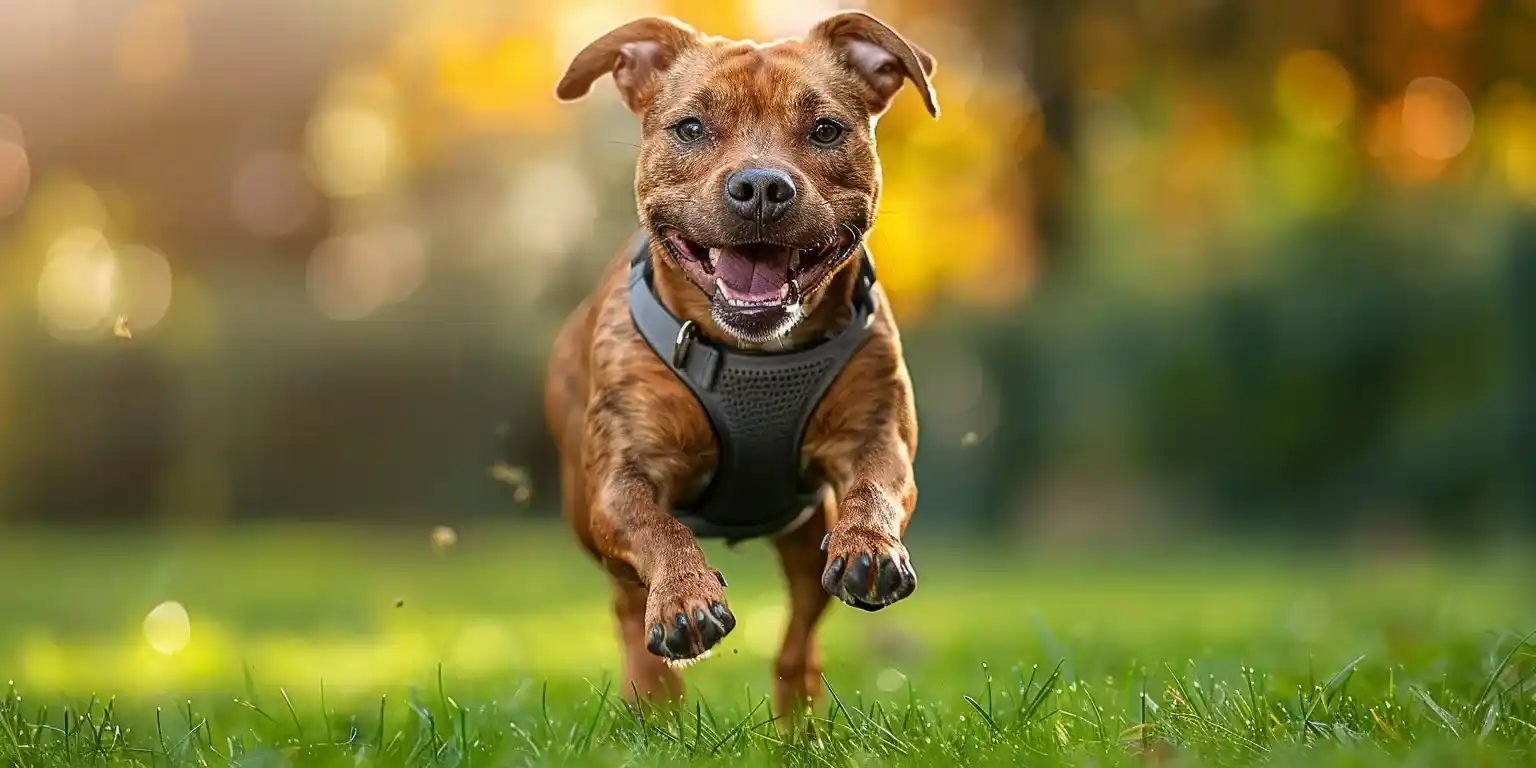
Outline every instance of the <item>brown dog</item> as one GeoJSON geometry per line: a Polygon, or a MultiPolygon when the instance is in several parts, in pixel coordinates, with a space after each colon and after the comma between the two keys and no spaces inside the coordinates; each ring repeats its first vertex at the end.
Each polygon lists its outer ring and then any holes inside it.
{"type": "Polygon", "coordinates": [[[875,220],[881,185],[873,128],[907,79],[914,83],[930,115],[939,115],[931,86],[933,58],[871,15],[846,11],[821,22],[805,38],[764,45],[707,37],[669,18],[642,18],[613,30],[577,54],[556,90],[560,100],[581,99],[600,76],[611,74],[627,106],[641,118],[643,137],[635,185],[642,236],[609,267],[595,293],[575,311],[556,341],[546,387],[546,414],[562,455],[564,509],[579,539],[612,575],[630,690],[637,695],[681,696],[675,663],[701,657],[736,626],[724,595],[725,579],[708,564],[695,538],[772,538],[790,591],[791,611],[776,669],[775,703],[780,714],[798,714],[820,696],[820,663],[813,636],[830,596],[873,611],[911,595],[917,580],[902,539],[917,497],[912,468],[918,438],[912,392],[893,318],[874,279],[864,240],[875,220]]]}

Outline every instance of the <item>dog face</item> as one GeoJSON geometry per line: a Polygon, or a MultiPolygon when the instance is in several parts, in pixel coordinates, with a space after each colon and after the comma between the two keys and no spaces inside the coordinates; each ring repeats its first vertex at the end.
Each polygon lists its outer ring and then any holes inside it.
{"type": "Polygon", "coordinates": [[[763,343],[786,334],[820,302],[834,276],[852,263],[874,221],[880,193],[880,170],[873,136],[876,123],[907,79],[914,83],[931,115],[939,114],[929,79],[935,67],[932,58],[880,21],[862,12],[845,12],[822,21],[804,38],[763,45],[706,37],[671,19],[644,18],[615,29],[577,54],[557,89],[557,97],[570,101],[586,95],[597,78],[611,73],[628,107],[641,117],[643,140],[637,171],[636,191],[640,217],[654,239],[664,242],[669,264],[710,297],[715,324],[745,343],[763,343]]]}

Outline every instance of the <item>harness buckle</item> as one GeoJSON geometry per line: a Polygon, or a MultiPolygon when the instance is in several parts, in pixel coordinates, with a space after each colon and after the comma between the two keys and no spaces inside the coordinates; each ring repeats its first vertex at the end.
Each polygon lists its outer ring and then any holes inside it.
{"type": "Polygon", "coordinates": [[[678,332],[674,345],[672,360],[674,367],[680,370],[684,368],[689,350],[697,333],[696,323],[692,320],[688,320],[683,323],[678,332]]]}

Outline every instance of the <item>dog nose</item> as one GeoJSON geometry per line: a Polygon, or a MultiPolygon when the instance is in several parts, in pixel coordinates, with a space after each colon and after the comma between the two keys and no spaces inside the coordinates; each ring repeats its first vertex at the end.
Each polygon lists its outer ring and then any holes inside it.
{"type": "Polygon", "coordinates": [[[726,181],[726,202],[743,218],[770,223],[778,221],[788,212],[796,195],[795,187],[789,176],[783,172],[765,169],[755,168],[742,170],[732,174],[726,181]]]}

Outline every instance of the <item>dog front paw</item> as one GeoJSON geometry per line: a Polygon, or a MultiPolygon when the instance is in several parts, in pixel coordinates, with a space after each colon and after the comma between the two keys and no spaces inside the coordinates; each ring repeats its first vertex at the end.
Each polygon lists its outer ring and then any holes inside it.
{"type": "Polygon", "coordinates": [[[669,661],[685,661],[700,658],[734,629],[736,621],[723,596],[724,579],[717,571],[704,570],[671,575],[650,586],[647,600],[646,623],[648,627],[647,648],[653,654],[669,661]]]}
{"type": "Polygon", "coordinates": [[[850,606],[873,612],[910,596],[916,588],[916,574],[905,546],[897,539],[874,530],[861,528],[833,530],[823,541],[823,548],[828,554],[828,563],[822,577],[822,585],[827,592],[850,606]]]}

